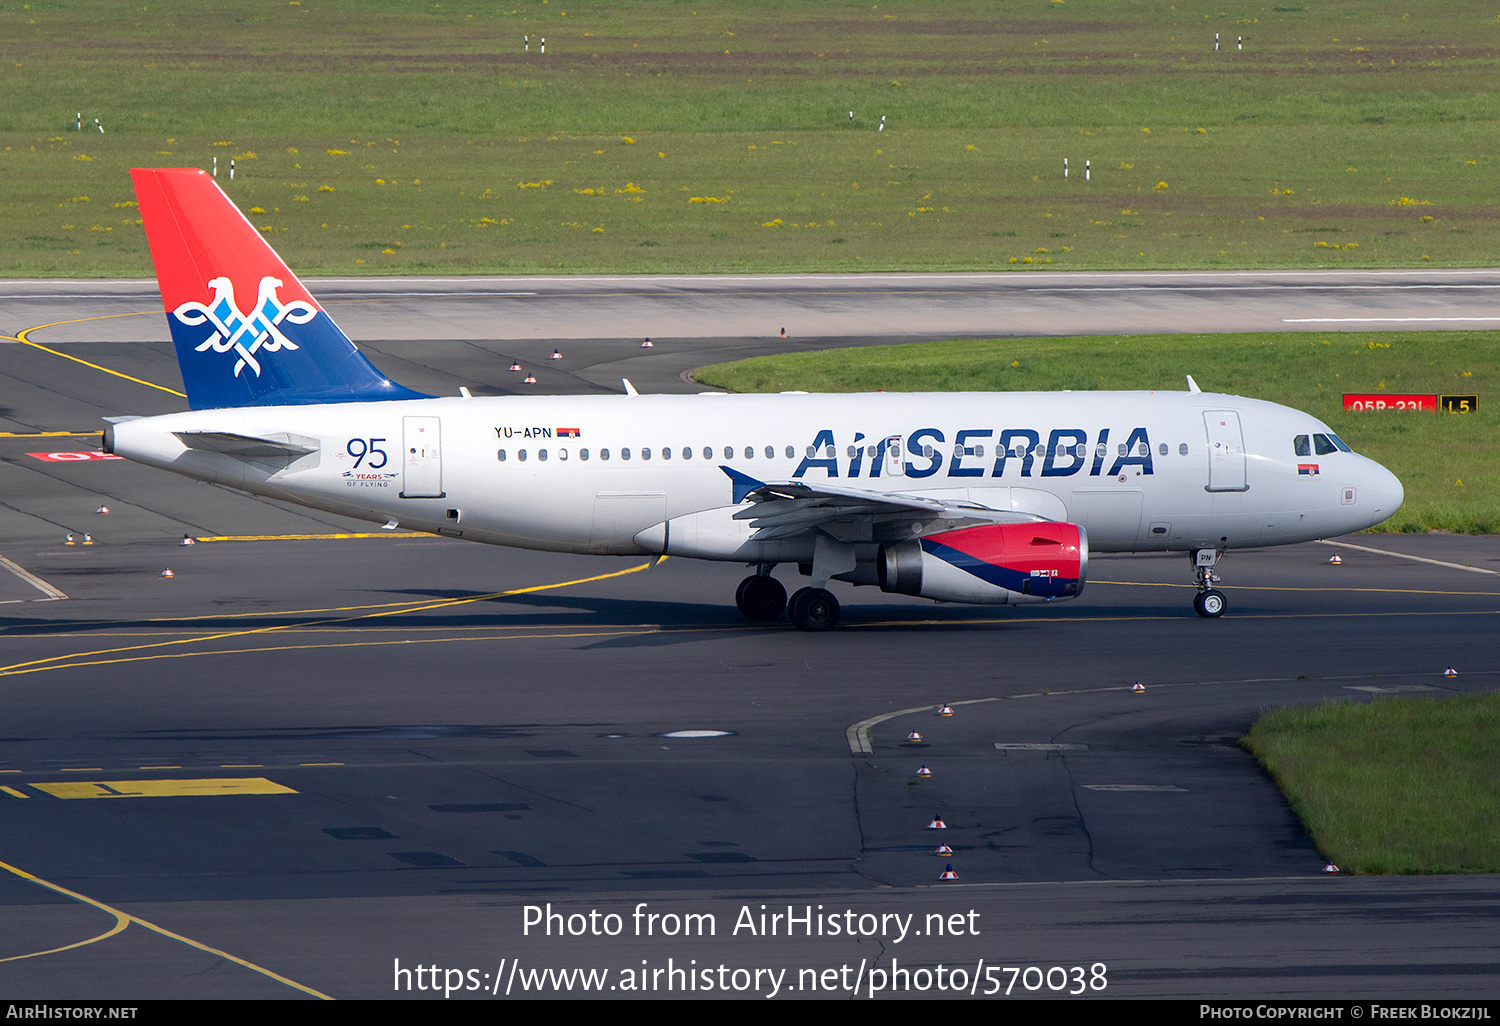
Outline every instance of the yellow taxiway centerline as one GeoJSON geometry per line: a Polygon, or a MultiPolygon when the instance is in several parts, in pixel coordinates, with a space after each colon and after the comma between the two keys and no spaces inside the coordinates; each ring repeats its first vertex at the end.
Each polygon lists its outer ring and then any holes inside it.
{"type": "MultiPolygon", "coordinates": [[[[413,605],[408,603],[399,608],[330,620],[322,624],[278,625],[154,643],[54,656],[0,667],[0,677],[57,668],[64,661],[172,646],[279,632],[295,626],[303,629],[334,623],[346,623],[358,620],[438,609],[498,598],[549,590],[618,577],[647,569],[653,564],[640,564],[626,569],[569,581],[520,588],[457,599],[451,599],[413,605]]],[[[120,660],[97,660],[81,663],[67,662],[68,666],[97,665],[102,663],[137,661],[145,657],[128,657],[120,660]]]]}
{"type": "Polygon", "coordinates": [[[113,376],[165,392],[186,399],[186,394],[169,387],[134,377],[82,359],[30,340],[27,336],[32,332],[61,325],[123,317],[142,316],[145,312],[138,311],[124,314],[106,315],[53,322],[24,329],[15,336],[3,336],[25,345],[80,364],[113,376]]]}
{"type": "Polygon", "coordinates": [[[98,909],[114,917],[116,921],[114,928],[94,938],[59,948],[9,958],[0,961],[7,961],[49,954],[94,943],[121,932],[130,925],[137,925],[194,948],[222,958],[314,997],[324,1000],[333,1000],[330,996],[237,956],[194,940],[122,911],[80,893],[58,885],[4,862],[0,862],[0,868],[32,883],[98,909]]]}
{"type": "MultiPolygon", "coordinates": [[[[35,438],[58,437],[82,437],[100,434],[100,429],[84,431],[49,431],[27,432],[0,432],[0,438],[35,438]]],[[[0,336],[0,338],[13,338],[10,336],[0,336]]]]}

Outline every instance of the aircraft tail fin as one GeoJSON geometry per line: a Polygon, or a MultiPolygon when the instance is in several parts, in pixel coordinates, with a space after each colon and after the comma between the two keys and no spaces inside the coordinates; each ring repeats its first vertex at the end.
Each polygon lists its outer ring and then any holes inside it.
{"type": "Polygon", "coordinates": [[[197,168],[151,169],[131,172],[190,406],[194,409],[425,398],[387,379],[358,351],[256,229],[205,172],[197,168]]]}

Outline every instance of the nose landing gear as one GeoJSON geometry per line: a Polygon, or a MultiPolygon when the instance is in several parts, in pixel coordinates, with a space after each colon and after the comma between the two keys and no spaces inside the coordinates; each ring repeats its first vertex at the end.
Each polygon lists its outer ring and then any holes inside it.
{"type": "Polygon", "coordinates": [[[1223,549],[1198,549],[1189,553],[1194,566],[1198,591],[1193,600],[1194,611],[1200,616],[1206,618],[1216,618],[1224,614],[1227,604],[1227,599],[1223,592],[1211,586],[1222,579],[1212,570],[1223,554],[1223,549]]]}

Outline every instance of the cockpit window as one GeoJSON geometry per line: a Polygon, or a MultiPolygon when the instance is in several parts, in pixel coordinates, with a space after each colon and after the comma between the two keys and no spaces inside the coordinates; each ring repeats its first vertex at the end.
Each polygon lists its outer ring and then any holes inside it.
{"type": "Polygon", "coordinates": [[[1294,437],[1294,451],[1296,456],[1302,457],[1311,456],[1310,440],[1308,435],[1299,435],[1294,437]]]}
{"type": "Polygon", "coordinates": [[[1316,455],[1325,455],[1337,451],[1337,448],[1327,435],[1320,433],[1312,435],[1316,455]]]}
{"type": "Polygon", "coordinates": [[[1336,435],[1329,433],[1328,437],[1339,450],[1345,452],[1352,452],[1352,449],[1341,439],[1336,435]]]}

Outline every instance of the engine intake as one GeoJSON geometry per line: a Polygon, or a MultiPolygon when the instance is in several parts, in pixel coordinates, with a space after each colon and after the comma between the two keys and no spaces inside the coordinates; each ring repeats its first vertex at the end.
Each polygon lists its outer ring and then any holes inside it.
{"type": "Polygon", "coordinates": [[[1086,580],[1088,552],[1086,531],[1080,525],[1058,522],[986,525],[959,529],[881,546],[876,563],[878,582],[883,591],[957,602],[999,604],[1074,598],[1083,591],[1086,580]]]}

